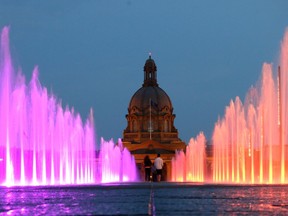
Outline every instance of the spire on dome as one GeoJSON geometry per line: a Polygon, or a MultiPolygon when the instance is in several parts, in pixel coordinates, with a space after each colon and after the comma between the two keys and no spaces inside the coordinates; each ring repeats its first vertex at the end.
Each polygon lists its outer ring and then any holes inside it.
{"type": "Polygon", "coordinates": [[[157,79],[157,67],[154,61],[151,57],[151,52],[149,53],[149,57],[146,61],[146,62],[144,66],[144,81],[143,86],[158,86],[157,79]]]}

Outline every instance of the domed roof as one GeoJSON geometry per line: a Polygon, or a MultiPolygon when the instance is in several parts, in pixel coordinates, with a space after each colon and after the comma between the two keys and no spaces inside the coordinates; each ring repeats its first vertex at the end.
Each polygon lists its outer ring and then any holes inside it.
{"type": "Polygon", "coordinates": [[[154,109],[160,110],[166,106],[169,110],[173,109],[171,101],[169,97],[164,90],[157,86],[144,86],[137,90],[136,92],[132,97],[130,101],[129,108],[130,109],[134,108],[132,107],[137,107],[138,109],[143,110],[149,107],[151,102],[151,107],[152,105],[154,109]]]}
{"type": "Polygon", "coordinates": [[[173,110],[172,104],[170,99],[169,97],[164,90],[160,88],[157,82],[157,67],[154,61],[151,57],[151,53],[146,61],[144,67],[144,81],[142,87],[136,91],[136,92],[132,97],[130,101],[129,108],[130,110],[134,107],[136,107],[141,110],[147,109],[151,105],[154,109],[161,110],[166,106],[169,110],[173,110]]]}

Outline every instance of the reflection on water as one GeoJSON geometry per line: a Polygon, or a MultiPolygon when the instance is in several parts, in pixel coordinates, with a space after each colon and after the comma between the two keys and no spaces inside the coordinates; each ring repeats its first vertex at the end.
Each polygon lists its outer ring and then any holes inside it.
{"type": "Polygon", "coordinates": [[[261,213],[272,214],[288,214],[288,186],[275,185],[273,186],[245,186],[223,185],[197,185],[173,183],[135,183],[133,184],[107,185],[59,187],[0,187],[0,214],[11,215],[20,215],[58,214],[73,215],[77,214],[118,215],[147,215],[151,189],[154,193],[154,203],[156,211],[156,215],[188,215],[200,213],[209,214],[227,214],[231,213],[242,214],[257,214],[261,213]]]}
{"type": "Polygon", "coordinates": [[[288,213],[288,194],[287,192],[288,186],[253,186],[211,185],[205,185],[201,186],[182,186],[176,190],[172,188],[168,188],[165,190],[155,190],[155,205],[160,215],[172,214],[190,215],[193,213],[215,213],[219,214],[232,213],[263,213],[263,212],[276,214],[281,213],[288,213]]]}
{"type": "Polygon", "coordinates": [[[0,187],[0,214],[9,214],[16,215],[20,214],[29,215],[38,215],[43,214],[56,215],[73,215],[78,214],[82,215],[93,214],[107,215],[120,214],[130,214],[130,212],[139,212],[144,215],[147,214],[147,206],[150,189],[146,188],[129,189],[130,187],[125,188],[124,186],[88,186],[74,187],[76,186],[66,187],[13,187],[9,188],[5,187],[0,187]],[[131,205],[132,203],[136,205],[131,205]]]}

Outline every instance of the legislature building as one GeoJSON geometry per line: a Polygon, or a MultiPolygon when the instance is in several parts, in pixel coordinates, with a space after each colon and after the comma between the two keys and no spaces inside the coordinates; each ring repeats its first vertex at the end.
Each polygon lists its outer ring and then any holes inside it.
{"type": "Polygon", "coordinates": [[[157,81],[157,67],[150,54],[144,66],[144,81],[141,88],[135,92],[130,101],[128,109],[128,113],[126,116],[127,122],[127,126],[123,133],[123,145],[134,155],[136,162],[141,174],[144,174],[143,167],[143,159],[147,154],[153,162],[157,155],[159,152],[165,163],[163,170],[165,180],[169,180],[171,175],[171,159],[175,154],[175,150],[180,149],[185,150],[186,145],[178,136],[178,131],[174,125],[174,120],[176,116],[173,112],[172,102],[167,94],[159,85],[157,81]]]}

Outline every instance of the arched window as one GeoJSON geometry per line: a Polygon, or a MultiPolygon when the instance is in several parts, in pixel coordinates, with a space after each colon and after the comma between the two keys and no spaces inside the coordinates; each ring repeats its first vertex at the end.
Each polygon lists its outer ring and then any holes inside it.
{"type": "Polygon", "coordinates": [[[164,122],[164,132],[168,132],[168,120],[165,119],[164,122]]]}
{"type": "Polygon", "coordinates": [[[138,131],[137,122],[136,120],[133,120],[132,123],[133,132],[137,132],[138,131]]]}

